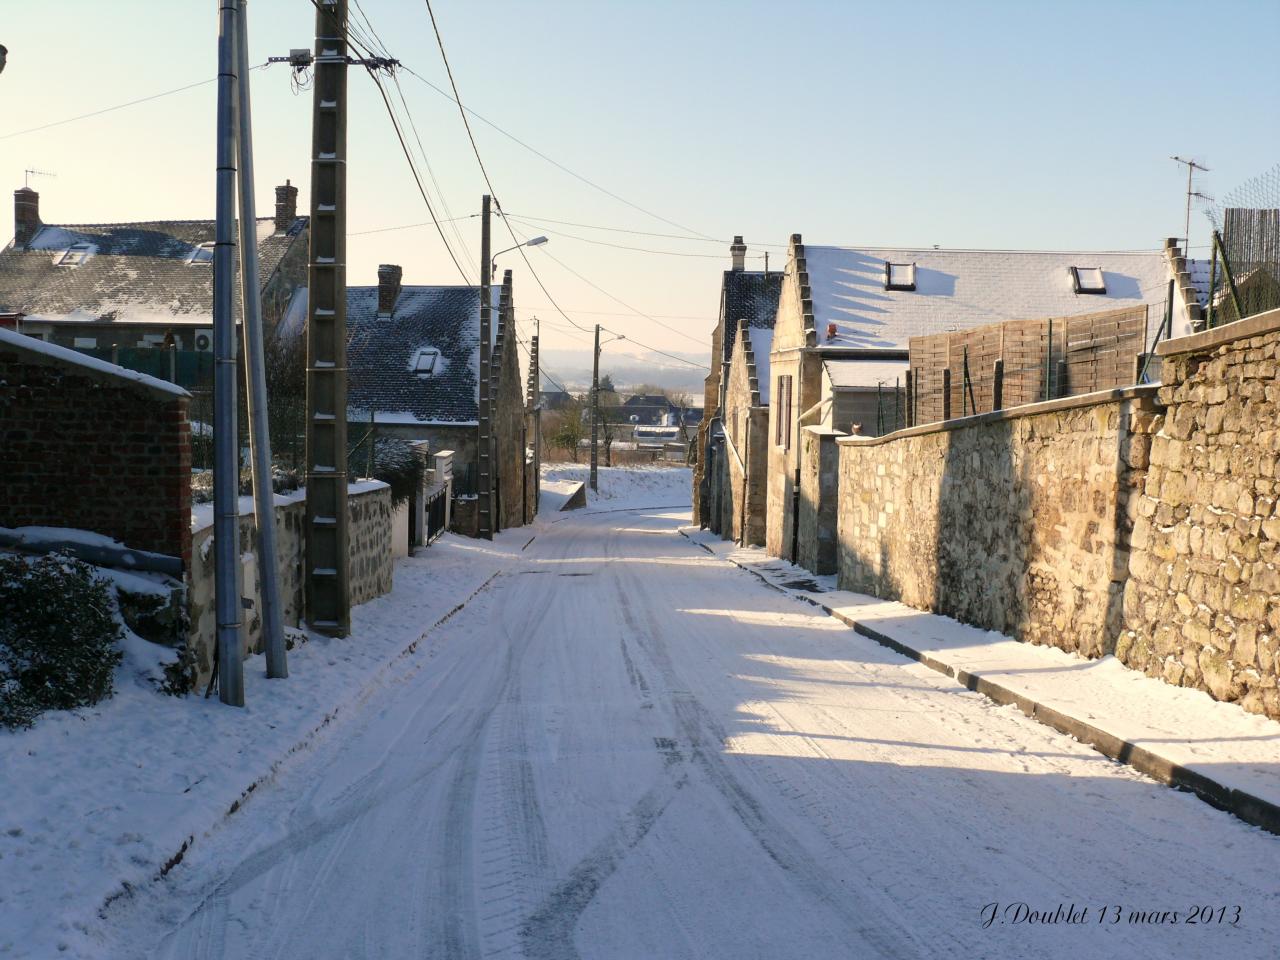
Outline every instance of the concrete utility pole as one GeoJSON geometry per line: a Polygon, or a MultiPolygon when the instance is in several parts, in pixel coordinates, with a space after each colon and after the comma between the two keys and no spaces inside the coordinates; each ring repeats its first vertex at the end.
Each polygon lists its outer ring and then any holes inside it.
{"type": "Polygon", "coordinates": [[[347,62],[347,0],[320,0],[317,7],[314,74],[309,285],[307,340],[307,482],[306,515],[307,553],[305,576],[308,617],[312,629],[333,636],[346,636],[350,629],[350,589],[348,547],[346,306],[345,261],[347,62]]]}
{"type": "Polygon", "coordinates": [[[238,523],[239,463],[237,407],[236,333],[233,290],[235,267],[234,263],[236,108],[235,50],[237,30],[238,0],[220,0],[218,51],[216,217],[214,260],[214,505],[215,601],[218,685],[221,703],[244,706],[243,669],[242,593],[238,523]]]}
{"type": "Polygon", "coordinates": [[[594,337],[593,366],[593,376],[591,396],[591,449],[590,472],[590,488],[595,492],[598,488],[598,430],[599,416],[598,412],[599,384],[600,330],[600,325],[596,323],[594,337]]]}
{"type": "Polygon", "coordinates": [[[478,533],[480,537],[492,540],[494,530],[493,515],[492,430],[491,411],[491,273],[492,265],[490,253],[491,241],[490,215],[491,211],[491,197],[485,194],[482,199],[480,298],[480,328],[478,428],[478,533]]]}
{"type": "Polygon", "coordinates": [[[282,607],[279,594],[271,452],[265,368],[257,246],[250,86],[247,50],[247,0],[240,0],[236,40],[240,215],[239,244],[241,270],[242,328],[258,554],[258,567],[264,644],[268,678],[288,677],[282,607]]]}

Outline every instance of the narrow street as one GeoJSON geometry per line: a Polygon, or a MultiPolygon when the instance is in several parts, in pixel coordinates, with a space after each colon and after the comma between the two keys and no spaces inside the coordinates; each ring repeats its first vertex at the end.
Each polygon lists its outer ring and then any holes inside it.
{"type": "Polygon", "coordinates": [[[1274,957],[1279,841],[893,654],[708,554],[679,534],[687,509],[575,513],[544,527],[515,563],[405,661],[402,679],[289,765],[164,880],[113,906],[106,916],[111,955],[174,958],[569,958],[1156,957],[1274,957]],[[1038,911],[1088,908],[1083,924],[983,923],[983,907],[1021,902],[1038,911]],[[1227,907],[1223,924],[1130,923],[1129,910],[1186,912],[1195,905],[1227,907]]]}

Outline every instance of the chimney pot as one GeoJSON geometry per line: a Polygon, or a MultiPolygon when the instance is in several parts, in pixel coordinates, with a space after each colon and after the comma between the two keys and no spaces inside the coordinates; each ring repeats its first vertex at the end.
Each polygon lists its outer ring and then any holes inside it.
{"type": "Polygon", "coordinates": [[[288,229],[296,217],[297,213],[297,201],[298,189],[292,186],[290,181],[286,179],[286,185],[276,186],[275,214],[274,223],[276,231],[283,231],[288,229]]]}
{"type": "Polygon", "coordinates": [[[14,195],[15,225],[15,246],[26,247],[34,238],[42,226],[39,211],[39,194],[28,186],[15,190],[14,195]]]}
{"type": "Polygon", "coordinates": [[[735,272],[742,272],[745,267],[745,257],[747,249],[742,236],[735,236],[734,241],[730,248],[732,260],[732,270],[735,272]]]}
{"type": "Polygon", "coordinates": [[[392,314],[401,290],[402,270],[401,266],[392,264],[381,264],[378,269],[378,315],[388,319],[392,314]]]}

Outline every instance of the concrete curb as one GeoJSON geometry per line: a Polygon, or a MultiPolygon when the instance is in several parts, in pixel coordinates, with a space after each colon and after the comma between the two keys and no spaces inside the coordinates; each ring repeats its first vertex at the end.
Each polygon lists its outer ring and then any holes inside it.
{"type": "Polygon", "coordinates": [[[1271,833],[1280,835],[1280,805],[1226,785],[1077,717],[1066,714],[983,676],[963,670],[914,648],[807,595],[792,591],[771,582],[761,573],[729,557],[722,557],[681,529],[682,536],[711,555],[753,575],[767,586],[793,598],[813,605],[852,628],[855,632],[952,679],[968,689],[981,694],[1001,705],[1014,704],[1027,716],[1070,736],[1114,760],[1124,763],[1162,783],[1193,793],[1203,801],[1271,833]]]}

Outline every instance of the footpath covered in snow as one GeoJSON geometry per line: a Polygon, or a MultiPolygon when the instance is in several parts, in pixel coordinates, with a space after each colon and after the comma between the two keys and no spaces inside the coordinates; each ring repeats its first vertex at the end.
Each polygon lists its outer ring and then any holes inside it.
{"type": "Polygon", "coordinates": [[[810,572],[752,547],[743,548],[690,526],[681,532],[711,553],[753,573],[772,587],[818,606],[861,633],[1003,704],[1015,704],[1024,712],[1164,782],[1193,791],[1207,801],[1275,833],[1280,833],[1280,723],[1242,711],[1238,705],[1218,702],[1202,691],[1172,686],[1129,669],[1110,656],[1092,661],[1054,648],[1024,643],[894,602],[836,589],[836,577],[814,577],[810,572]]]}

